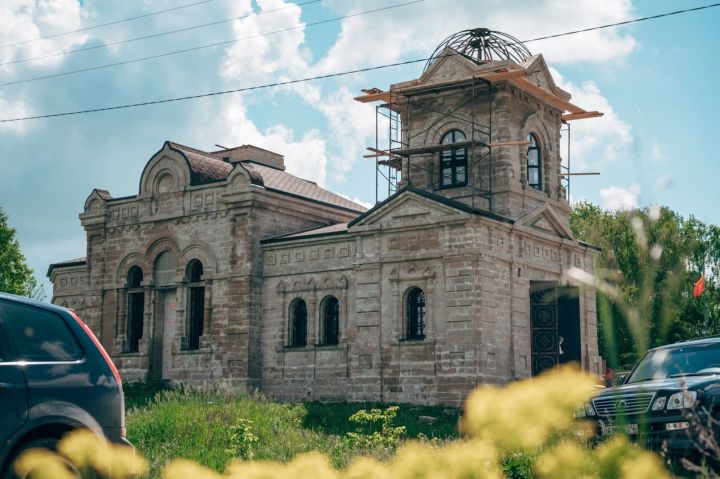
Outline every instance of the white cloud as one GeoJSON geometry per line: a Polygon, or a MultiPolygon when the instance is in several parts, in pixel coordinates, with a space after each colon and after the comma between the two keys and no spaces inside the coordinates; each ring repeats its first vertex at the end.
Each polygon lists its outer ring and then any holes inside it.
{"type": "MultiPolygon", "coordinates": [[[[508,2],[496,0],[478,4],[477,0],[454,0],[450,9],[446,0],[427,0],[421,3],[376,14],[351,17],[343,21],[339,38],[319,64],[321,71],[336,71],[363,65],[382,64],[404,58],[411,52],[427,56],[447,36],[463,29],[484,27],[510,34],[522,40],[624,20],[632,17],[633,8],[631,0],[559,0],[552,2],[508,2]],[[402,18],[403,28],[398,28],[398,18],[402,18]]],[[[618,29],[604,29],[581,34],[527,44],[532,52],[541,52],[551,63],[603,62],[625,58],[635,47],[635,39],[618,29]]],[[[387,2],[372,0],[347,6],[349,2],[336,0],[328,2],[344,14],[386,6],[387,2]]]]}
{"type": "Polygon", "coordinates": [[[340,180],[350,170],[357,159],[361,158],[370,139],[375,131],[375,118],[374,105],[361,103],[354,100],[355,95],[347,87],[343,86],[332,92],[326,93],[316,85],[305,83],[293,85],[291,89],[299,94],[302,99],[310,106],[321,112],[326,119],[333,152],[333,161],[329,166],[332,174],[340,180]]]}
{"type": "Polygon", "coordinates": [[[300,138],[296,138],[292,130],[282,125],[274,125],[262,131],[248,118],[246,108],[240,98],[225,105],[215,123],[205,131],[213,137],[206,139],[205,143],[212,144],[216,142],[231,147],[246,144],[251,144],[284,155],[287,171],[298,176],[315,182],[321,186],[325,184],[328,159],[326,151],[326,142],[321,136],[318,130],[312,129],[303,134],[300,138]]]}
{"type": "MultiPolygon", "coordinates": [[[[262,83],[270,80],[277,81],[290,75],[297,76],[307,71],[310,54],[304,44],[305,40],[304,25],[301,21],[301,8],[294,4],[283,0],[258,0],[259,9],[269,13],[261,15],[254,13],[250,0],[244,0],[231,5],[231,12],[234,16],[243,17],[233,22],[233,30],[237,38],[257,37],[241,41],[226,50],[220,72],[224,79],[240,86],[248,86],[262,83]],[[257,36],[267,32],[298,26],[304,27],[273,35],[257,36]]],[[[328,164],[327,143],[318,130],[312,129],[297,138],[293,130],[282,124],[276,124],[262,131],[248,117],[245,103],[248,97],[234,96],[224,102],[220,114],[220,120],[212,132],[228,145],[253,144],[284,155],[288,172],[315,182],[322,186],[326,184],[328,164]]],[[[318,97],[321,93],[314,88],[303,90],[318,97]]]]}
{"type": "Polygon", "coordinates": [[[634,209],[638,206],[639,198],[641,190],[638,184],[632,184],[629,188],[625,188],[616,186],[612,186],[600,189],[600,193],[602,200],[602,208],[613,211],[634,209]]]}
{"type": "MultiPolygon", "coordinates": [[[[4,0],[0,5],[0,45],[8,45],[45,36],[79,29],[82,25],[81,7],[79,0],[4,0]]],[[[44,40],[34,41],[6,47],[0,49],[0,63],[32,57],[44,56],[68,49],[76,45],[84,43],[89,36],[84,33],[75,33],[44,40]]],[[[63,55],[23,64],[32,68],[39,67],[55,67],[63,61],[63,55]]],[[[18,70],[12,64],[1,67],[5,73],[13,73],[18,70]]]]}
{"type": "Polygon", "coordinates": [[[304,72],[310,57],[310,52],[304,45],[305,39],[304,24],[301,20],[301,7],[281,0],[258,0],[259,11],[268,13],[260,15],[252,12],[252,6],[250,0],[244,0],[231,5],[231,12],[234,16],[243,17],[233,22],[233,33],[240,41],[227,49],[221,72],[224,79],[241,81],[243,86],[258,84],[270,79],[279,80],[277,74],[283,75],[304,72]],[[297,26],[301,28],[265,36],[260,35],[297,26]]]}
{"type": "MultiPolygon", "coordinates": [[[[30,109],[24,100],[16,100],[12,101],[6,100],[0,97],[0,111],[1,119],[6,119],[30,116],[30,109]]],[[[10,122],[0,123],[0,132],[9,132],[21,135],[25,133],[29,125],[29,121],[17,121],[15,122],[10,122]]]]}
{"type": "Polygon", "coordinates": [[[596,171],[608,163],[620,159],[625,159],[635,154],[629,150],[633,143],[633,138],[631,126],[619,117],[608,100],[593,81],[586,81],[581,85],[577,85],[564,79],[560,73],[551,67],[551,72],[558,86],[572,94],[571,102],[589,111],[599,111],[603,113],[603,117],[576,121],[571,123],[571,153],[573,160],[573,170],[584,171],[589,168],[596,171]]]}

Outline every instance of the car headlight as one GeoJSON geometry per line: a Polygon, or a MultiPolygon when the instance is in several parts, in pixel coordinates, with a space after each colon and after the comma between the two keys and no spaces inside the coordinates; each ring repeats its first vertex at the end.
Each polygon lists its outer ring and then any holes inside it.
{"type": "Polygon", "coordinates": [[[652,410],[655,411],[663,410],[664,409],[667,402],[667,397],[663,396],[657,398],[654,402],[652,406],[652,410]]]}
{"type": "Polygon", "coordinates": [[[593,406],[594,405],[587,403],[589,404],[585,404],[584,409],[585,407],[585,412],[586,416],[591,417],[596,416],[596,412],[593,406]]]}
{"type": "Polygon", "coordinates": [[[697,397],[697,391],[682,391],[677,393],[673,394],[668,398],[667,405],[667,410],[674,410],[684,408],[691,408],[694,404],[697,397]]]}

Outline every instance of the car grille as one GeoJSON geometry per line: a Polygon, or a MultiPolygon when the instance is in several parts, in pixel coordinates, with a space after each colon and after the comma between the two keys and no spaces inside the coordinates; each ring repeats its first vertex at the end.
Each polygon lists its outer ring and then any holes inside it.
{"type": "Polygon", "coordinates": [[[593,405],[598,415],[603,416],[632,415],[646,412],[649,408],[656,393],[646,393],[624,394],[610,395],[593,399],[593,405]]]}

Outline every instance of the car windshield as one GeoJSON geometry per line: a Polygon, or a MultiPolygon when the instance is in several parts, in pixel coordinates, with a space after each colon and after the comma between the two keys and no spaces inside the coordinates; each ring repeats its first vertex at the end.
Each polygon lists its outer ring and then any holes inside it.
{"type": "Polygon", "coordinates": [[[708,343],[673,347],[649,351],[640,361],[626,383],[633,383],[676,376],[700,374],[720,374],[720,343],[708,343]]]}

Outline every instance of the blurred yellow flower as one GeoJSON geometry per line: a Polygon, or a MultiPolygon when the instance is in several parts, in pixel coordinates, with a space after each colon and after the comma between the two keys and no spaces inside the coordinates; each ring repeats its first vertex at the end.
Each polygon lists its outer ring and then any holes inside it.
{"type": "Polygon", "coordinates": [[[535,470],[540,478],[555,479],[586,479],[597,478],[596,468],[589,450],[577,444],[566,442],[562,442],[549,451],[541,455],[537,460],[535,466],[535,470]]]}
{"type": "Polygon", "coordinates": [[[570,430],[576,426],[573,414],[579,404],[586,402],[591,397],[596,378],[571,367],[562,367],[545,373],[536,378],[518,381],[503,388],[492,386],[481,386],[472,393],[466,402],[466,413],[462,419],[461,428],[464,433],[491,442],[504,451],[529,450],[547,442],[553,435],[570,430]]]}
{"type": "Polygon", "coordinates": [[[46,449],[30,449],[21,455],[14,465],[15,471],[19,477],[31,477],[34,479],[73,479],[76,477],[68,468],[68,464],[64,461],[56,454],[46,449]]]}
{"type": "MultiPolygon", "coordinates": [[[[466,439],[440,445],[421,441],[405,442],[387,463],[368,458],[359,457],[344,470],[338,471],[332,467],[327,456],[319,453],[307,453],[298,456],[288,463],[234,460],[227,465],[225,473],[221,474],[184,459],[175,460],[163,469],[163,479],[500,479],[506,477],[502,467],[508,467],[506,461],[524,457],[528,468],[535,456],[534,473],[541,479],[595,479],[599,478],[670,479],[657,456],[629,443],[624,437],[614,438],[593,450],[589,445],[587,427],[573,418],[576,407],[590,399],[596,378],[572,368],[565,367],[550,371],[536,378],[516,382],[506,387],[484,386],[473,392],[467,402],[461,426],[466,439]]],[[[74,463],[81,472],[88,472],[102,478],[127,479],[141,476],[147,472],[147,462],[131,449],[107,443],[90,431],[76,431],[59,442],[59,455],[46,450],[32,450],[22,455],[15,465],[21,475],[28,473],[34,479],[69,479],[68,461],[74,463]]]]}

